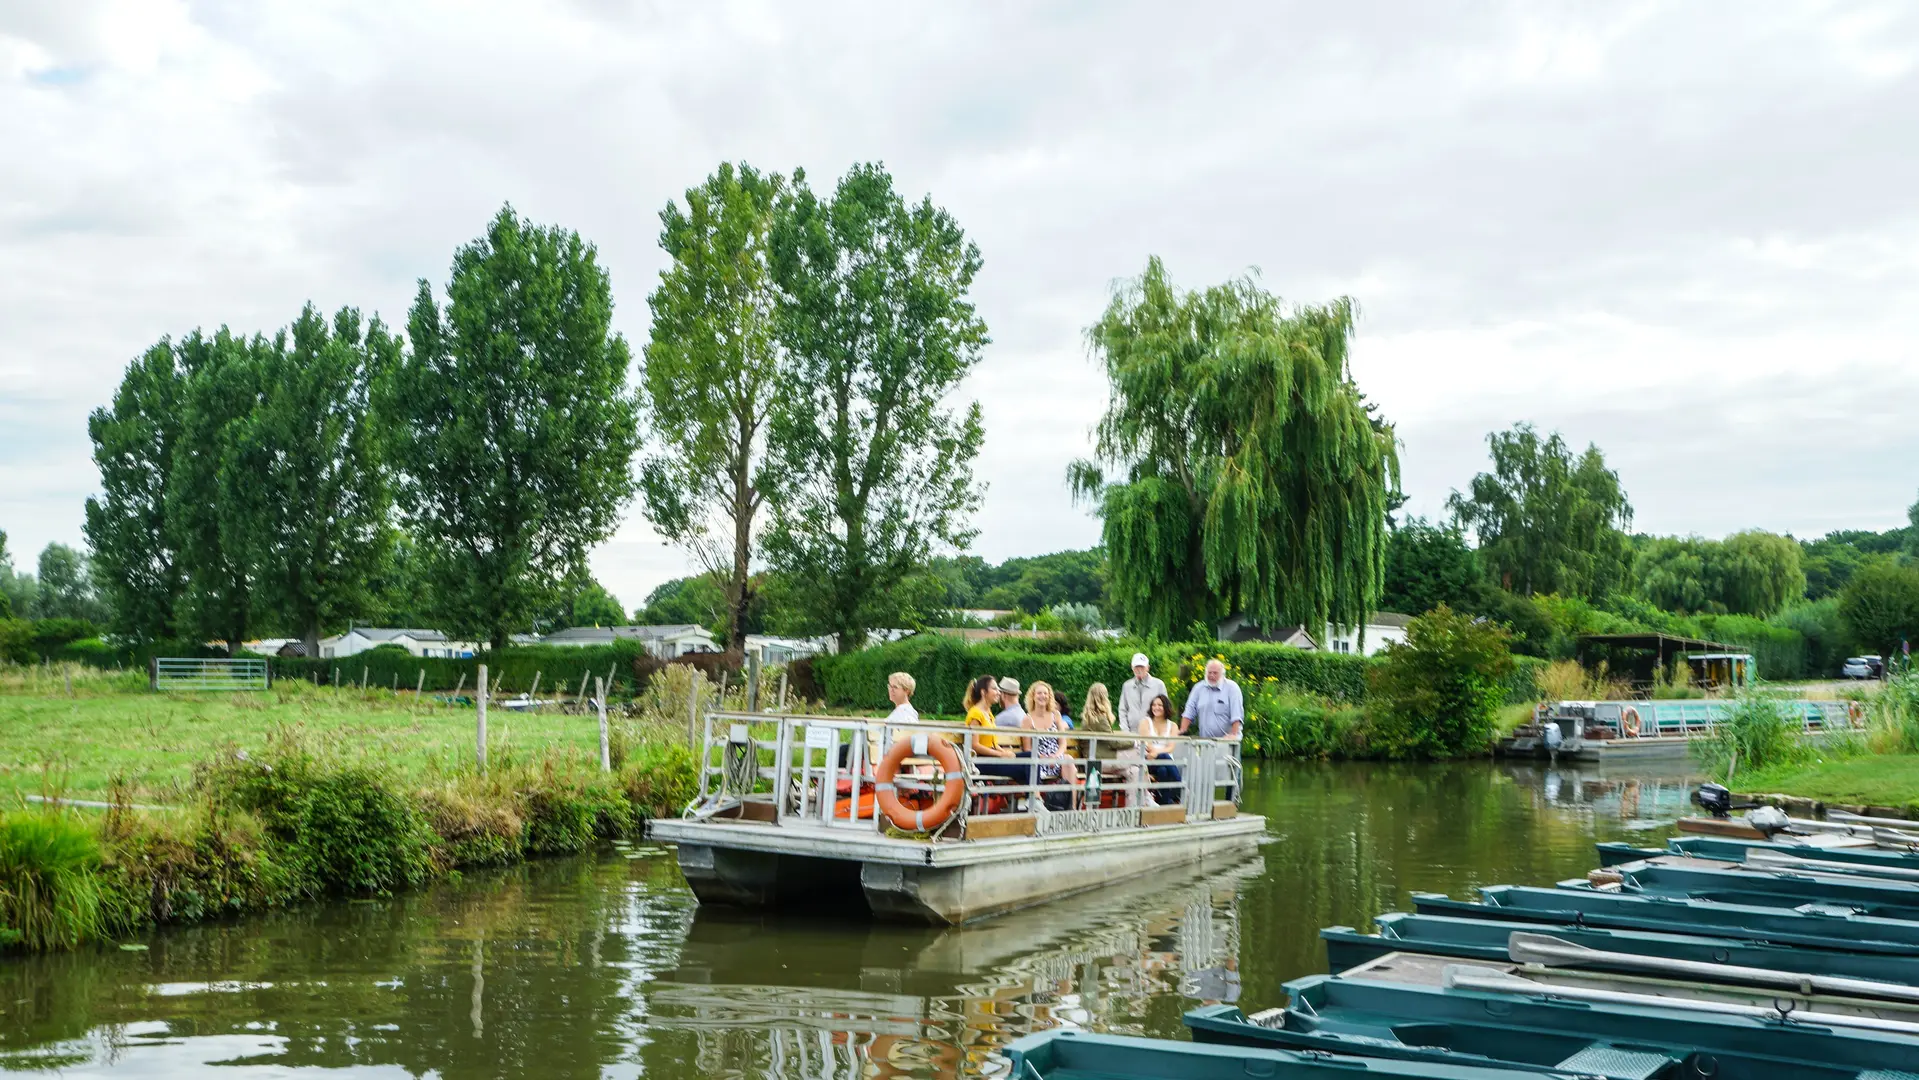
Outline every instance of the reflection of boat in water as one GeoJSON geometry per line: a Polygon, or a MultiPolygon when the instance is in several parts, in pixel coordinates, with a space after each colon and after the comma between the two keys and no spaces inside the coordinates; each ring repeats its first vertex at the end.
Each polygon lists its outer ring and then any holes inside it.
{"type": "Polygon", "coordinates": [[[1237,1000],[1238,900],[1240,884],[1265,872],[1262,858],[1253,853],[1225,870],[1122,882],[1069,902],[1018,911],[990,920],[944,930],[840,920],[827,921],[701,908],[690,926],[676,967],[645,986],[650,1026],[694,1031],[702,1060],[726,1058],[738,1070],[740,1053],[761,1054],[768,1075],[951,1075],[1021,1034],[1062,1024],[1085,1025],[1100,1017],[1140,1015],[1150,996],[1177,992],[1195,1002],[1237,1000]]]}
{"type": "Polygon", "coordinates": [[[1557,766],[1526,763],[1507,763],[1500,768],[1517,784],[1535,790],[1546,805],[1587,814],[1598,819],[1617,820],[1644,826],[1670,823],[1690,812],[1691,779],[1682,774],[1656,775],[1608,773],[1596,768],[1581,768],[1563,763],[1557,766]]]}

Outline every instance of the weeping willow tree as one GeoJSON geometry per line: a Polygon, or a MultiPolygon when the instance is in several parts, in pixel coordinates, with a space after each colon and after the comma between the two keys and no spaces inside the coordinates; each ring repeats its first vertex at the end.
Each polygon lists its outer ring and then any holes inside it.
{"type": "Polygon", "coordinates": [[[1139,634],[1169,638],[1238,611],[1262,626],[1361,626],[1384,588],[1385,518],[1398,494],[1396,438],[1353,383],[1347,362],[1354,312],[1351,300],[1289,308],[1246,277],[1195,293],[1176,290],[1156,257],[1141,277],[1120,287],[1088,338],[1109,379],[1110,402],[1097,430],[1096,459],[1075,462],[1068,471],[1075,495],[1099,508],[1109,562],[1110,596],[1129,629],[1139,634]]]}

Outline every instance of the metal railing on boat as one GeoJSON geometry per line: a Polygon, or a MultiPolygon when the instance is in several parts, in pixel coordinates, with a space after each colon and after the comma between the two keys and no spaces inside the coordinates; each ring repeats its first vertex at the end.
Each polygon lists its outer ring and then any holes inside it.
{"type": "Polygon", "coordinates": [[[893,781],[898,791],[937,794],[945,782],[931,758],[931,740],[944,739],[957,755],[965,787],[955,812],[932,833],[943,836],[1015,835],[985,825],[990,822],[1027,827],[1031,836],[1102,832],[1217,817],[1225,806],[1235,807],[1244,781],[1239,740],[1071,730],[1055,733],[1019,728],[984,728],[930,721],[901,724],[870,718],[713,711],[705,713],[697,754],[699,794],[684,816],[699,819],[739,811],[753,804],[769,823],[884,832],[889,822],[878,806],[876,765],[900,739],[916,740],[893,781]],[[975,737],[1025,746],[1024,757],[993,757],[975,752],[975,737]],[[1051,757],[1036,754],[1039,738],[1058,738],[1061,752],[1051,757]],[[1166,758],[1144,756],[1148,742],[1168,748],[1166,758]]]}
{"type": "MultiPolygon", "coordinates": [[[[1577,719],[1587,727],[1609,729],[1612,738],[1686,737],[1710,733],[1739,703],[1732,699],[1657,699],[1645,700],[1561,701],[1543,704],[1534,719],[1577,719]],[[1638,718],[1637,733],[1629,731],[1625,720],[1629,711],[1638,718]]],[[[1860,726],[1847,701],[1827,700],[1781,701],[1789,719],[1797,720],[1806,733],[1850,729],[1860,726]]]]}

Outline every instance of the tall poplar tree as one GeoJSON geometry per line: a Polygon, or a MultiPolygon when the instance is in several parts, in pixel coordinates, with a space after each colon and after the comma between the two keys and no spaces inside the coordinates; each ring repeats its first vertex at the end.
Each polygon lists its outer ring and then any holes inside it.
{"type": "Polygon", "coordinates": [[[223,327],[210,338],[196,330],[180,343],[179,354],[185,378],[177,439],[174,445],[166,494],[166,528],[177,544],[184,583],[177,616],[180,632],[198,639],[225,641],[231,654],[247,639],[256,617],[253,564],[263,498],[259,475],[261,452],[247,440],[248,421],[260,401],[268,355],[281,344],[258,336],[247,340],[223,327]]]}
{"type": "Polygon", "coordinates": [[[239,435],[246,466],[228,479],[253,491],[260,512],[250,521],[252,551],[261,603],[304,640],[308,656],[319,656],[319,639],[326,628],[371,606],[370,586],[382,568],[391,533],[387,526],[390,496],[380,417],[373,404],[375,382],[398,364],[402,343],[376,318],[364,323],[358,310],[343,307],[329,322],[309,303],[292,326],[284,345],[263,355],[263,396],[239,435]]]}
{"type": "Polygon", "coordinates": [[[653,321],[641,384],[656,450],[643,465],[641,489],[648,517],[663,536],[691,552],[709,573],[726,584],[726,639],[738,648],[752,598],[755,521],[770,489],[781,483],[781,473],[765,452],[766,436],[783,357],[776,326],[778,296],[771,268],[771,231],[787,195],[784,177],[724,163],[701,186],[687,190],[685,209],[670,201],[661,214],[661,245],[671,260],[649,300],[653,321]]]}
{"type": "Polygon", "coordinates": [[[184,583],[177,538],[169,527],[166,512],[174,449],[179,438],[186,379],[172,341],[162,339],[129,364],[109,406],[95,409],[87,421],[102,492],[86,501],[84,530],[93,559],[93,567],[116,633],[143,642],[177,635],[177,606],[184,583]]]}
{"type": "Polygon", "coordinates": [[[588,550],[611,534],[635,488],[629,467],[638,442],[638,404],[626,381],[632,360],[625,340],[611,330],[613,294],[595,249],[574,232],[524,221],[508,205],[491,221],[485,234],[456,251],[444,308],[423,279],[409,319],[410,349],[397,367],[385,407],[395,419],[393,449],[401,517],[412,533],[443,628],[480,637],[497,649],[556,600],[564,583],[580,579],[588,550]]]}
{"type": "Polygon", "coordinates": [[[1347,358],[1354,306],[1349,299],[1289,309],[1247,277],[1192,293],[1175,288],[1158,258],[1151,258],[1142,277],[1119,288],[1088,339],[1109,380],[1109,405],[1097,428],[1096,459],[1072,464],[1068,477],[1077,494],[1098,506],[1109,563],[1109,597],[1134,633],[1174,638],[1201,629],[1210,638],[1212,622],[1237,610],[1259,625],[1361,626],[1383,590],[1387,514],[1397,495],[1398,468],[1395,436],[1352,382],[1347,358]]]}
{"type": "Polygon", "coordinates": [[[775,272],[781,288],[780,333],[790,356],[780,384],[769,440],[775,463],[789,481],[769,492],[772,514],[765,546],[771,565],[785,575],[797,615],[809,626],[836,634],[841,652],[859,648],[871,628],[911,620],[913,598],[928,591],[905,586],[932,581],[927,566],[937,546],[964,546],[975,533],[972,465],[983,437],[978,402],[956,405],[946,399],[977,362],[989,337],[967,293],[981,265],[980,253],[951,215],[927,198],[908,206],[882,165],[854,167],[825,201],[815,196],[796,172],[791,212],[780,215],[774,238],[775,272]]]}

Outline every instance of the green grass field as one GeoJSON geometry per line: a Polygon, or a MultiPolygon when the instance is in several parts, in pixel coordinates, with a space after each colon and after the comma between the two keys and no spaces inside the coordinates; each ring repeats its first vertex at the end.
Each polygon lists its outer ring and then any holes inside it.
{"type": "MultiPolygon", "coordinates": [[[[475,754],[475,709],[412,701],[411,693],[318,689],[296,681],[263,693],[154,694],[141,674],[76,671],[70,697],[62,672],[15,668],[0,672],[0,801],[26,794],[62,794],[75,798],[99,798],[108,793],[115,776],[129,785],[132,801],[165,804],[180,796],[196,765],[221,753],[261,750],[275,734],[295,733],[348,755],[364,754],[419,778],[471,769],[475,754]]],[[[489,763],[495,766],[556,760],[598,763],[598,723],[591,715],[513,713],[496,707],[489,710],[489,763]]]]}
{"type": "Polygon", "coordinates": [[[1796,765],[1783,765],[1737,776],[1734,787],[1741,791],[1783,794],[1835,802],[1919,809],[1919,754],[1869,754],[1864,756],[1796,765]]]}

